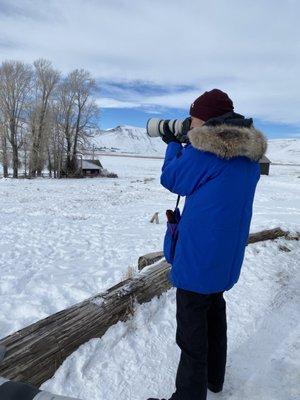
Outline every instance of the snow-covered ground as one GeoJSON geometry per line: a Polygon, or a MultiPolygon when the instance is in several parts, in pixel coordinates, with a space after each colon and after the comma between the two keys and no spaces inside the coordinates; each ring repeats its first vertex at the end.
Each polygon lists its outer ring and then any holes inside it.
{"type": "MultiPolygon", "coordinates": [[[[0,338],[48,315],[95,294],[120,281],[130,267],[136,266],[138,257],[142,254],[161,249],[164,227],[164,210],[174,204],[176,197],[159,186],[159,176],[162,160],[103,157],[104,167],[119,174],[119,179],[52,180],[47,179],[25,180],[1,179],[0,184],[1,211],[0,216],[1,239],[0,244],[0,338]],[[149,219],[156,210],[160,213],[161,224],[150,224],[149,219]]],[[[225,296],[228,302],[229,352],[227,379],[222,395],[209,394],[208,399],[265,400],[297,400],[300,392],[299,337],[299,276],[300,242],[279,240],[248,245],[240,282],[225,296]],[[279,246],[284,244],[291,251],[282,251],[279,246]]],[[[84,400],[146,399],[151,396],[167,397],[172,393],[179,353],[174,341],[175,331],[175,290],[172,289],[161,297],[137,308],[134,316],[129,322],[116,324],[100,339],[94,339],[84,345],[67,359],[51,380],[41,387],[56,393],[78,397],[84,400]]],[[[259,182],[255,203],[251,231],[279,226],[292,230],[300,230],[300,167],[272,166],[270,176],[263,176],[259,182]]]]}
{"type": "Polygon", "coordinates": [[[0,316],[0,337],[5,335],[56,311],[88,297],[120,281],[130,267],[136,265],[138,257],[142,254],[160,248],[164,225],[153,225],[148,222],[154,212],[159,211],[163,214],[166,207],[176,197],[165,192],[158,183],[160,160],[140,160],[125,158],[105,157],[102,161],[105,167],[119,174],[120,179],[112,179],[52,180],[48,179],[22,180],[0,179],[0,197],[2,201],[0,217],[1,236],[0,247],[0,263],[1,267],[0,286],[1,311],[0,316]]]}

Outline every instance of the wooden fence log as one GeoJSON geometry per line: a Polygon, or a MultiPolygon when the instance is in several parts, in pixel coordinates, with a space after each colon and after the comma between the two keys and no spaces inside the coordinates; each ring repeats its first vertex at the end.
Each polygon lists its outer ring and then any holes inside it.
{"type": "MultiPolygon", "coordinates": [[[[139,262],[140,274],[117,284],[105,292],[92,297],[69,308],[56,313],[0,340],[0,347],[5,345],[6,353],[0,367],[0,376],[10,379],[23,381],[38,386],[52,377],[55,372],[65,359],[81,345],[93,338],[99,338],[104,335],[108,328],[119,321],[124,321],[131,315],[132,303],[136,300],[139,304],[146,302],[168,290],[171,286],[168,277],[170,265],[164,260],[142,271],[143,268],[156,262],[164,256],[161,251],[140,257],[139,262]]],[[[253,243],[264,240],[271,240],[281,237],[289,239],[299,240],[299,233],[291,234],[278,228],[251,234],[247,243],[253,243]]]]}
{"type": "Polygon", "coordinates": [[[0,375],[8,379],[23,381],[39,386],[53,375],[64,360],[82,344],[93,338],[101,337],[109,327],[121,320],[125,320],[129,317],[133,299],[140,303],[148,301],[167,290],[170,286],[166,274],[170,267],[165,261],[153,267],[145,275],[142,271],[137,277],[129,279],[116,285],[105,292],[48,317],[29,326],[0,340],[0,345],[6,346],[6,353],[3,360],[0,364],[0,375]]]}
{"type": "Polygon", "coordinates": [[[282,237],[287,239],[288,240],[299,240],[300,238],[300,234],[299,232],[291,233],[292,232],[282,230],[280,227],[277,227],[272,229],[260,231],[256,233],[250,234],[248,240],[248,244],[255,243],[261,241],[270,240],[274,240],[282,237]]]}
{"type": "Polygon", "coordinates": [[[162,251],[158,251],[160,252],[155,252],[149,253],[138,258],[138,269],[139,271],[146,267],[146,266],[151,265],[163,258],[164,256],[162,251]]]}
{"type": "MultiPolygon", "coordinates": [[[[248,244],[254,243],[267,240],[274,240],[278,238],[283,237],[289,240],[300,240],[300,232],[292,233],[288,231],[285,231],[278,227],[276,228],[265,230],[250,234],[248,240],[248,244]]],[[[164,257],[162,250],[158,252],[152,252],[139,257],[138,264],[138,269],[141,270],[146,267],[153,264],[164,257]]]]}

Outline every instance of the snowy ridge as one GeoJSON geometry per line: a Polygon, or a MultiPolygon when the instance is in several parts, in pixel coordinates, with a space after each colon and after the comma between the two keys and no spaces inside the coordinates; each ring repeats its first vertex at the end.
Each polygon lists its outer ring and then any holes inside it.
{"type": "Polygon", "coordinates": [[[267,155],[271,160],[272,162],[277,163],[291,163],[300,164],[300,139],[293,138],[295,139],[272,139],[268,141],[268,146],[267,155]]]}
{"type": "MultiPolygon", "coordinates": [[[[95,146],[96,151],[114,152],[132,154],[147,155],[164,156],[166,146],[160,138],[150,138],[147,134],[145,128],[126,125],[122,125],[115,128],[98,132],[92,140],[91,146],[95,146]]],[[[296,138],[292,139],[272,139],[268,140],[268,148],[267,155],[273,163],[300,163],[300,139],[296,138]]]]}
{"type": "Polygon", "coordinates": [[[166,147],[160,138],[150,138],[147,134],[145,128],[123,125],[125,126],[118,126],[115,128],[104,131],[100,131],[93,139],[91,145],[94,145],[96,151],[118,152],[121,153],[145,155],[163,155],[166,147]]]}

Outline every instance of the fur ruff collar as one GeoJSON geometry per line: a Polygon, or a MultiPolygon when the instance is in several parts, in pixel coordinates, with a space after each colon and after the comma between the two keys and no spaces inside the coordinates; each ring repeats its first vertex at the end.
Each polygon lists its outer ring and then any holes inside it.
{"type": "Polygon", "coordinates": [[[259,161],[265,153],[267,148],[267,141],[264,135],[258,130],[253,127],[242,127],[224,124],[214,126],[204,125],[198,128],[194,128],[188,132],[189,139],[193,147],[200,150],[213,153],[219,157],[227,159],[240,156],[244,156],[253,161],[259,161]]]}

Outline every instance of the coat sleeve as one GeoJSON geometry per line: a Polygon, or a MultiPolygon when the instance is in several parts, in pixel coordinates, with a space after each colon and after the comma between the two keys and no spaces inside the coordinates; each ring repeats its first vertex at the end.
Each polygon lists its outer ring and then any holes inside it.
{"type": "Polygon", "coordinates": [[[163,163],[161,178],[161,184],[170,191],[179,195],[184,196],[190,195],[202,185],[209,180],[213,173],[211,157],[196,149],[189,145],[187,145],[184,149],[180,143],[171,142],[168,146],[166,151],[164,165],[163,163]]]}

